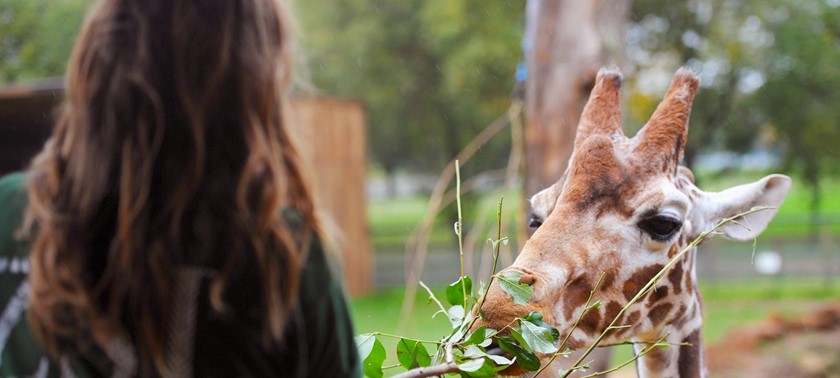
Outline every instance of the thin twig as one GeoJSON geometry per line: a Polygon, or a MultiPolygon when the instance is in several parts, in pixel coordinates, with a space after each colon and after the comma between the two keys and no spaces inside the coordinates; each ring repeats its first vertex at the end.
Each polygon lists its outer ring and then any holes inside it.
{"type": "Polygon", "coordinates": [[[392,338],[409,340],[417,343],[432,344],[440,345],[443,342],[439,341],[425,340],[417,339],[388,333],[380,332],[372,332],[369,334],[376,336],[382,336],[392,338]]]}
{"type": "Polygon", "coordinates": [[[468,297],[466,287],[463,244],[463,225],[461,201],[461,194],[460,190],[461,186],[460,171],[460,164],[458,160],[455,161],[456,183],[456,204],[458,217],[456,231],[458,237],[458,241],[460,262],[460,278],[463,295],[463,300],[464,314],[462,320],[462,324],[466,318],[467,311],[466,309],[468,302],[468,297]]]}
{"type": "Polygon", "coordinates": [[[447,313],[446,309],[445,308],[442,304],[436,297],[431,290],[427,285],[421,281],[419,281],[419,285],[423,287],[426,290],[430,297],[438,306],[443,313],[447,313]]]}
{"type": "MultiPolygon", "coordinates": [[[[643,341],[627,341],[622,341],[624,342],[612,343],[602,344],[597,346],[598,348],[602,348],[618,346],[631,345],[646,345],[651,343],[643,341]]],[[[690,346],[693,344],[686,342],[681,342],[679,343],[661,343],[661,345],[674,346],[690,346]]]]}
{"type": "Polygon", "coordinates": [[[446,363],[425,367],[420,367],[409,370],[394,377],[395,378],[416,378],[436,376],[442,376],[443,374],[455,372],[460,370],[455,362],[452,350],[453,346],[450,342],[445,345],[446,363]]]}
{"type": "Polygon", "coordinates": [[[485,301],[496,274],[497,265],[502,241],[501,236],[502,208],[504,197],[501,196],[497,206],[497,220],[498,224],[497,237],[496,241],[493,246],[493,263],[492,270],[489,281],[479,301],[476,306],[476,315],[471,322],[467,330],[471,329],[474,324],[480,316],[482,307],[485,301]]]}
{"type": "Polygon", "coordinates": [[[608,374],[616,371],[631,363],[635,362],[637,360],[648,353],[656,347],[666,345],[672,345],[665,342],[663,345],[662,341],[670,335],[670,332],[657,341],[649,346],[643,349],[637,354],[628,360],[612,368],[599,372],[587,375],[581,378],[589,378],[602,375],[608,374]]]}

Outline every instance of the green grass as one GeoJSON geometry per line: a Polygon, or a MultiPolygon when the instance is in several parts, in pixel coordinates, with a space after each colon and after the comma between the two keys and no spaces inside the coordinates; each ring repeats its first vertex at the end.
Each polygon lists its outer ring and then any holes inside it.
{"type": "MultiPolygon", "coordinates": [[[[381,248],[399,248],[403,247],[410,234],[423,218],[427,208],[428,198],[422,197],[389,199],[370,201],[367,206],[368,221],[374,246],[381,248]]],[[[475,216],[481,208],[485,213],[485,225],[496,224],[496,210],[500,194],[487,194],[478,199],[472,209],[464,209],[465,213],[464,218],[465,227],[468,228],[476,221],[475,216]]],[[[430,242],[434,245],[455,245],[456,240],[452,224],[442,217],[438,217],[435,222],[430,242]]],[[[522,198],[517,190],[505,195],[503,214],[512,221],[518,222],[519,205],[522,198]]]]}
{"type": "MultiPolygon", "coordinates": [[[[773,313],[792,316],[809,311],[823,303],[840,298],[840,282],[836,283],[832,289],[826,291],[821,280],[812,278],[788,278],[783,281],[772,278],[757,278],[746,280],[730,280],[701,284],[704,307],[704,341],[709,344],[722,340],[729,330],[758,321],[773,313]]],[[[375,331],[393,333],[398,332],[397,325],[403,294],[402,290],[390,290],[358,298],[352,301],[352,313],[357,334],[375,331]]],[[[448,335],[451,329],[447,320],[442,316],[431,318],[437,309],[434,304],[427,304],[427,294],[421,290],[416,299],[413,313],[401,335],[421,339],[436,340],[448,335]]],[[[630,347],[621,347],[613,356],[613,364],[629,359],[633,355],[630,347]]],[[[381,338],[389,356],[387,365],[395,362],[395,350],[396,340],[381,338]]],[[[436,294],[442,299],[442,288],[435,288],[436,294]]],[[[433,347],[429,346],[430,353],[433,347]]]]}
{"type": "MultiPolygon", "coordinates": [[[[411,233],[425,215],[428,199],[419,197],[369,201],[367,208],[368,218],[373,244],[378,247],[402,247],[411,233]]],[[[433,230],[431,242],[435,244],[443,244],[453,240],[451,227],[443,227],[443,220],[438,219],[433,230]]]]}

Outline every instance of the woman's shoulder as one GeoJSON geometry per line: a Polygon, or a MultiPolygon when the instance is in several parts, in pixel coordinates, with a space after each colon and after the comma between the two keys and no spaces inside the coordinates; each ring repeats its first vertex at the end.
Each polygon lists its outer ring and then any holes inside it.
{"type": "Polygon", "coordinates": [[[25,182],[26,174],[23,172],[18,172],[0,176],[0,200],[9,199],[8,196],[20,196],[25,194],[25,182]]]}
{"type": "Polygon", "coordinates": [[[0,177],[0,254],[7,255],[19,249],[14,247],[18,243],[13,236],[21,224],[26,203],[26,186],[25,181],[26,175],[23,173],[16,173],[0,177]]]}

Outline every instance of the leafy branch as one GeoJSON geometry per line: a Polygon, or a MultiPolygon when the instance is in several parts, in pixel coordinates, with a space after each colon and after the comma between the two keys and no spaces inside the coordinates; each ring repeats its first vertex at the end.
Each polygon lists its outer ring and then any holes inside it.
{"type": "MultiPolygon", "coordinates": [[[[515,304],[523,304],[530,300],[534,288],[525,283],[519,283],[521,277],[515,272],[496,274],[500,248],[508,239],[501,236],[502,196],[498,202],[497,211],[498,231],[495,240],[489,240],[493,249],[493,265],[488,284],[480,289],[478,298],[472,296],[472,279],[464,274],[460,189],[460,167],[456,160],[456,197],[459,217],[454,229],[459,238],[459,254],[461,266],[461,277],[446,288],[446,302],[452,306],[447,308],[423,282],[419,282],[440,310],[434,314],[444,313],[452,324],[453,332],[440,340],[421,340],[380,332],[361,335],[356,338],[366,376],[377,378],[383,377],[383,369],[402,367],[408,370],[396,376],[401,378],[439,376],[450,373],[459,373],[463,376],[478,377],[490,377],[515,364],[528,371],[535,371],[534,377],[538,376],[561,355],[568,355],[569,349],[564,347],[588,311],[600,306],[601,302],[592,300],[606,275],[603,271],[592,289],[577,319],[561,342],[559,330],[542,321],[543,315],[535,311],[514,319],[497,331],[483,326],[473,329],[478,319],[483,317],[482,309],[491,285],[498,279],[498,286],[509,295],[515,304]],[[385,350],[377,337],[399,338],[397,346],[398,365],[382,366],[386,356],[385,350]],[[430,355],[424,344],[436,345],[435,356],[430,355]],[[551,356],[544,365],[537,356],[537,353],[551,356]],[[467,312],[467,307],[472,301],[473,307],[467,312]],[[499,347],[487,350],[494,344],[499,347]]],[[[562,377],[568,377],[572,372],[588,369],[588,364],[582,363],[596,347],[615,345],[646,345],[633,358],[615,367],[585,376],[592,377],[613,372],[637,360],[657,347],[686,344],[665,343],[668,333],[653,343],[626,341],[614,344],[601,345],[609,332],[633,326],[616,324],[628,309],[648,294],[668,270],[704,239],[729,222],[745,227],[738,219],[755,212],[770,209],[770,207],[757,207],[750,210],[722,220],[713,227],[701,234],[672,258],[616,315],[609,324],[562,377]]]]}

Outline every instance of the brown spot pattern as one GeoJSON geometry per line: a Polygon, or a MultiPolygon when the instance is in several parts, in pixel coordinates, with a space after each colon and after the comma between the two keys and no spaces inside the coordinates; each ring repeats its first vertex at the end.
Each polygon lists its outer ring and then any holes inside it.
{"type": "Polygon", "coordinates": [[[621,325],[628,325],[632,327],[621,328],[616,335],[618,337],[623,337],[632,330],[633,326],[635,326],[641,317],[641,311],[636,311],[625,316],[625,320],[621,325]]]}
{"type": "Polygon", "coordinates": [[[670,360],[670,353],[665,350],[658,350],[654,349],[655,353],[649,353],[645,355],[644,362],[647,367],[650,371],[660,371],[664,370],[669,366],[670,360]]]}
{"type": "Polygon", "coordinates": [[[580,276],[569,283],[564,292],[564,315],[566,320],[571,320],[575,310],[585,304],[593,287],[592,286],[585,276],[580,276]]]}
{"type": "Polygon", "coordinates": [[[647,307],[651,307],[657,303],[660,300],[668,296],[669,292],[669,286],[661,286],[656,288],[649,294],[647,303],[647,307]]]}
{"type": "Polygon", "coordinates": [[[680,326],[684,324],[687,319],[685,318],[684,317],[686,313],[687,308],[686,304],[681,304],[679,308],[673,317],[673,318],[677,323],[680,326]]]}
{"type": "Polygon", "coordinates": [[[599,331],[599,326],[601,322],[601,308],[592,308],[582,317],[578,327],[580,329],[584,332],[591,335],[599,331]]]}
{"type": "Polygon", "coordinates": [[[682,290],[681,283],[683,276],[684,270],[682,261],[675,264],[668,273],[668,279],[671,283],[673,287],[674,293],[676,295],[680,294],[682,290]]]}
{"type": "Polygon", "coordinates": [[[606,272],[600,286],[600,290],[605,290],[610,288],[615,282],[615,278],[616,274],[614,272],[610,271],[611,272],[606,272]]]}
{"type": "Polygon", "coordinates": [[[691,278],[690,274],[685,274],[685,278],[684,279],[687,292],[690,294],[694,293],[694,284],[691,280],[691,278]]]}
{"type": "Polygon", "coordinates": [[[674,244],[673,244],[668,253],[668,257],[671,258],[672,258],[678,254],[681,249],[681,245],[685,244],[683,243],[676,243],[674,244]]]}
{"type": "Polygon", "coordinates": [[[655,264],[637,270],[624,284],[622,290],[626,300],[630,300],[659,272],[664,266],[660,264],[655,264]]]}
{"type": "Polygon", "coordinates": [[[663,303],[658,305],[651,310],[648,315],[652,325],[656,326],[662,323],[670,312],[674,305],[670,303],[663,303]]]}
{"type": "Polygon", "coordinates": [[[679,376],[682,378],[687,378],[700,377],[701,369],[700,361],[701,353],[701,339],[700,330],[695,330],[681,342],[691,344],[689,345],[682,345],[679,350],[678,367],[679,376]]]}
{"type": "MultiPolygon", "coordinates": [[[[614,320],[620,311],[622,307],[619,303],[615,302],[608,302],[605,307],[605,312],[603,320],[603,324],[601,328],[604,329],[614,320]]],[[[620,321],[615,324],[621,325],[620,321]]]]}

